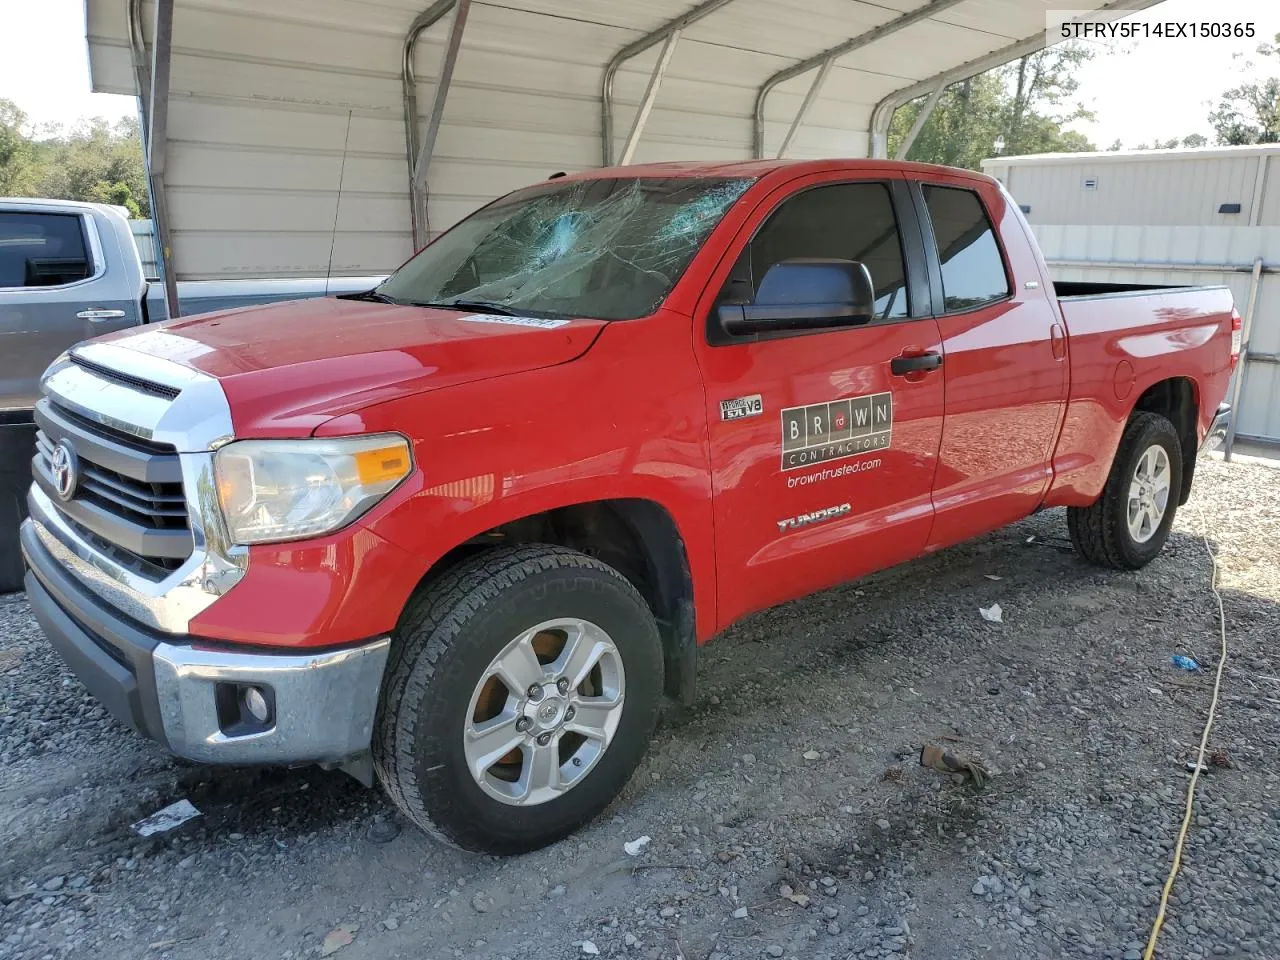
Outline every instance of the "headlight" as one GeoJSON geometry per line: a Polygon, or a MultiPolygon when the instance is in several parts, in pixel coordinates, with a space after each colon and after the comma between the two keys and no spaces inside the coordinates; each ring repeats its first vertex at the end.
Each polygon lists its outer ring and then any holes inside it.
{"type": "Polygon", "coordinates": [[[219,499],[233,543],[247,544],[301,539],[328,533],[348,524],[388,494],[412,469],[409,443],[395,433],[338,439],[252,440],[233,442],[218,450],[214,458],[219,499]]]}

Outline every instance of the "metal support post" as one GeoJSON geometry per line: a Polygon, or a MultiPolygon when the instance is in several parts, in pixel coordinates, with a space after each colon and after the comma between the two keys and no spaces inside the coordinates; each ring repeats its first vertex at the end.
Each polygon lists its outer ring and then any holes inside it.
{"type": "Polygon", "coordinates": [[[936,87],[916,117],[911,128],[896,152],[895,159],[899,161],[906,160],[908,154],[924,125],[932,114],[946,88],[946,84],[940,82],[936,87]]]}
{"type": "Polygon", "coordinates": [[[777,159],[782,159],[794,138],[804,119],[820,92],[834,63],[834,58],[830,58],[822,63],[783,140],[777,154],[777,159]]]}
{"type": "Polygon", "coordinates": [[[165,176],[167,157],[167,126],[169,103],[173,16],[173,0],[155,0],[150,71],[150,94],[147,112],[146,157],[152,197],[152,215],[155,226],[158,254],[161,262],[168,318],[180,317],[176,274],[169,223],[165,176]]]}
{"type": "Polygon", "coordinates": [[[639,106],[630,132],[619,160],[619,165],[627,165],[631,163],[639,143],[642,132],[654,105],[663,79],[682,32],[679,28],[669,34],[656,62],[643,98],[639,106]]]}

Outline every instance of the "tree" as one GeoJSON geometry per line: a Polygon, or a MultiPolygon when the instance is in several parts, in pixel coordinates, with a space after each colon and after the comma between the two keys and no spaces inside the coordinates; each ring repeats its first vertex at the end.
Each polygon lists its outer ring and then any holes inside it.
{"type": "Polygon", "coordinates": [[[87,197],[90,201],[125,207],[129,212],[129,216],[136,219],[142,217],[140,204],[135,199],[129,184],[119,181],[110,184],[105,181],[100,181],[91,188],[87,197]]]}
{"type": "MultiPolygon", "coordinates": [[[[979,170],[981,160],[996,153],[994,144],[1001,133],[997,118],[1004,92],[1002,83],[994,74],[987,73],[961,82],[947,89],[941,96],[934,111],[922,128],[909,154],[911,159],[979,170]]],[[[906,105],[895,113],[889,132],[889,155],[896,155],[897,147],[913,124],[925,101],[919,100],[906,105]]]]}
{"type": "Polygon", "coordinates": [[[1227,91],[1222,96],[1216,109],[1208,117],[1216,132],[1218,143],[1222,145],[1242,145],[1280,142],[1280,79],[1270,78],[1260,83],[1245,84],[1227,91]]]}
{"type": "MultiPolygon", "coordinates": [[[[978,170],[982,159],[1001,154],[1089,151],[1096,148],[1084,135],[1061,128],[1073,120],[1090,118],[1092,114],[1071,100],[1079,85],[1073,73],[1094,54],[1090,48],[1080,45],[1062,44],[1030,55],[1008,65],[957,83],[943,92],[932,115],[924,125],[910,151],[909,158],[978,170]]],[[[899,109],[890,124],[889,141],[891,155],[910,129],[926,101],[922,98],[899,109]]]]}
{"type": "Polygon", "coordinates": [[[28,121],[26,114],[9,100],[0,99],[0,196],[23,196],[33,192],[36,179],[33,152],[24,131],[28,121]]]}
{"type": "Polygon", "coordinates": [[[1092,113],[1079,104],[1070,103],[1079,86],[1076,74],[1081,66],[1093,57],[1092,47],[1069,43],[1056,45],[1022,58],[1004,70],[1013,74],[1013,96],[1004,118],[1006,153],[1036,153],[1050,150],[1065,151],[1094,148],[1080,135],[1061,130],[1061,126],[1076,120],[1093,118],[1092,113]],[[1081,141],[1088,146],[1078,146],[1081,141]]]}
{"type": "MultiPolygon", "coordinates": [[[[1242,145],[1280,142],[1280,75],[1273,75],[1244,83],[1223,93],[1216,108],[1208,116],[1220,145],[1242,145]]],[[[1263,69],[1275,74],[1280,56],[1280,34],[1276,34],[1273,44],[1260,44],[1256,52],[1265,59],[1263,69]]],[[[1247,60],[1243,67],[1251,70],[1255,65],[1247,60]]]]}
{"type": "Polygon", "coordinates": [[[33,131],[26,115],[11,102],[0,98],[0,195],[19,195],[110,203],[126,207],[132,216],[149,216],[149,196],[138,120],[126,118],[112,126],[101,117],[81,122],[68,130],[56,125],[33,131]]]}
{"type": "MultiPolygon", "coordinates": [[[[1156,140],[1149,144],[1144,142],[1130,149],[1137,150],[1168,149],[1176,149],[1180,147],[1186,149],[1195,149],[1207,146],[1209,142],[1206,137],[1195,132],[1182,138],[1173,137],[1166,140],[1156,140]]],[[[1108,150],[1115,151],[1122,149],[1121,142],[1117,139],[1108,150]]]]}

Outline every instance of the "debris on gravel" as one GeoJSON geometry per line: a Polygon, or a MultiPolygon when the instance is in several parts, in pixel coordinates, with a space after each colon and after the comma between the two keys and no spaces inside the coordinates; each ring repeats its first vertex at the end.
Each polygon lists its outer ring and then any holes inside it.
{"type": "Polygon", "coordinates": [[[462,854],[405,828],[381,794],[319,769],[208,768],[179,762],[116,723],[71,676],[41,636],[22,595],[0,597],[0,956],[14,960],[204,960],[214,957],[314,960],[331,943],[334,960],[535,960],[579,956],[657,960],[885,960],[889,958],[1031,960],[1140,957],[1167,871],[1218,659],[1217,624],[1202,530],[1218,552],[1230,647],[1216,727],[1197,795],[1195,818],[1158,955],[1191,959],[1269,956],[1280,922],[1280,732],[1274,638],[1280,634],[1280,470],[1204,458],[1165,552],[1145,570],[1126,574],[1089,567],[1063,547],[1063,513],[1048,510],[998,533],[746,620],[704,649],[698,702],[669,712],[638,775],[607,813],[558,845],[512,860],[462,854]],[[993,775],[983,790],[913,762],[922,743],[983,760],[993,775]],[[203,814],[169,831],[140,838],[129,825],[184,798],[203,814]],[[1006,618],[1001,628],[974,615],[992,600],[994,569],[1006,618]],[[1201,671],[1175,670],[1170,655],[1193,657],[1201,671]]]}
{"type": "Polygon", "coordinates": [[[326,935],[321,946],[321,957],[328,957],[354,942],[354,936],[358,925],[343,925],[336,928],[326,935]]]}
{"type": "Polygon", "coordinates": [[[624,843],[624,851],[628,856],[637,857],[647,848],[651,841],[651,839],[647,834],[634,840],[624,843]]]}

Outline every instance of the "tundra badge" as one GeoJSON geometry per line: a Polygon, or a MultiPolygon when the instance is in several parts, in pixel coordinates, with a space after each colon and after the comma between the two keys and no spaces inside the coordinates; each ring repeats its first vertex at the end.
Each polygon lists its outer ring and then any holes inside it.
{"type": "Polygon", "coordinates": [[[843,504],[822,509],[781,520],[776,521],[780,532],[796,529],[815,523],[829,520],[846,515],[851,511],[851,504],[843,502],[843,504]]]}

